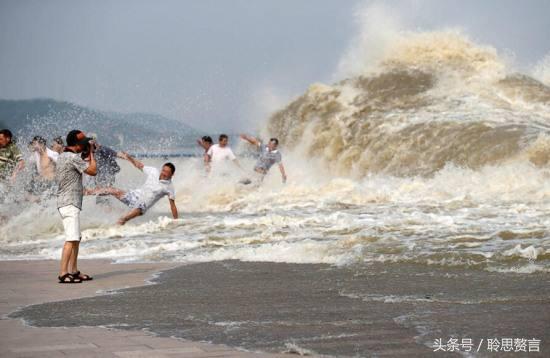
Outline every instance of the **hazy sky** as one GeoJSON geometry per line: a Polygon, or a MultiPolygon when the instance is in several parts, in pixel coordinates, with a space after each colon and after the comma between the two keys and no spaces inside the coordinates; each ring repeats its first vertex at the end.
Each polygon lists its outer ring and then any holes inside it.
{"type": "MultiPolygon", "coordinates": [[[[14,99],[44,97],[71,101],[98,109],[128,112],[144,111],[162,114],[200,128],[216,132],[238,130],[254,126],[266,117],[266,110],[275,107],[291,96],[302,93],[313,81],[329,82],[333,80],[339,60],[350,46],[359,26],[354,15],[358,8],[367,6],[370,1],[320,0],[150,0],[87,1],[61,0],[12,1],[0,0],[0,98],[14,99]]],[[[413,0],[384,2],[408,29],[432,30],[447,27],[460,27],[475,40],[515,54],[517,67],[526,71],[550,52],[550,1],[474,1],[413,0]]]]}

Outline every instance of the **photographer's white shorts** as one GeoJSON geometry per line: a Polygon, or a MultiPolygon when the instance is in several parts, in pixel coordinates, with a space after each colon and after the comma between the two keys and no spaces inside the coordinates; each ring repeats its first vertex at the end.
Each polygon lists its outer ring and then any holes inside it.
{"type": "Polygon", "coordinates": [[[62,218],[64,228],[65,236],[65,241],[81,241],[80,224],[80,209],[73,205],[68,205],[58,209],[60,214],[62,218]]]}

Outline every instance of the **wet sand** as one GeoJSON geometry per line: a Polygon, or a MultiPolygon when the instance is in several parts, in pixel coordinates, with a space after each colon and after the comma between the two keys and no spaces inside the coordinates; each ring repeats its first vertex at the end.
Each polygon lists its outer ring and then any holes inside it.
{"type": "MultiPolygon", "coordinates": [[[[204,341],[257,351],[280,353],[322,354],[336,356],[395,356],[420,357],[445,355],[434,351],[437,338],[443,341],[471,339],[475,355],[488,356],[487,339],[540,339],[540,353],[530,352],[528,356],[542,356],[548,353],[550,337],[550,275],[546,273],[524,274],[503,273],[403,264],[385,264],[340,268],[324,265],[303,265],[276,263],[256,263],[225,261],[186,265],[164,272],[156,279],[157,285],[129,288],[114,294],[30,306],[12,315],[40,327],[106,326],[132,332],[151,331],[162,337],[178,337],[194,341],[204,341]]],[[[467,347],[458,347],[464,352],[467,347]]]]}
{"type": "MultiPolygon", "coordinates": [[[[95,276],[93,281],[72,285],[62,285],[57,283],[58,261],[41,260],[39,261],[0,261],[0,357],[167,357],[247,357],[258,356],[233,349],[227,346],[198,343],[176,339],[158,337],[151,333],[140,330],[131,331],[89,327],[51,328],[39,328],[25,325],[22,320],[7,317],[10,313],[28,305],[50,302],[62,301],[86,297],[94,297],[118,288],[142,286],[159,271],[176,267],[176,264],[155,263],[151,264],[112,264],[106,260],[81,260],[80,269],[95,276]]],[[[80,313],[85,315],[93,313],[85,307],[80,313]]],[[[47,315],[53,319],[57,313],[51,312],[47,315]]]]}

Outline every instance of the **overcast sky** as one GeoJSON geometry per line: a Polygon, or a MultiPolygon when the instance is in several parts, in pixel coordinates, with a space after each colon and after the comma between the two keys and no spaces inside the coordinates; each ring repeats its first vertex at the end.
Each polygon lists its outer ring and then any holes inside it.
{"type": "MultiPolygon", "coordinates": [[[[303,92],[311,82],[332,82],[340,59],[350,46],[359,26],[354,16],[358,8],[368,7],[369,1],[337,0],[154,0],[83,1],[65,0],[0,0],[0,98],[16,99],[46,97],[70,101],[97,109],[130,112],[140,111],[158,113],[208,131],[235,131],[253,127],[266,116],[266,111],[284,103],[285,99],[303,92]]],[[[383,2],[407,29],[431,30],[458,26],[473,39],[513,53],[518,68],[526,71],[550,52],[550,1],[541,0],[523,1],[474,1],[413,0],[383,2]]]]}

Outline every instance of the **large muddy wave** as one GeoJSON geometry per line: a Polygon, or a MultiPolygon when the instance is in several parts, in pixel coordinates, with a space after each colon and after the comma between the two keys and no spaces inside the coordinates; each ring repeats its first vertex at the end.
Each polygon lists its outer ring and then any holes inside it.
{"type": "Polygon", "coordinates": [[[270,118],[266,131],[282,140],[287,149],[303,154],[307,158],[320,159],[333,174],[360,177],[373,173],[385,173],[398,176],[431,175],[450,164],[460,167],[478,169],[484,166],[501,164],[511,161],[527,161],[539,166],[545,166],[550,158],[550,143],[547,138],[550,127],[550,87],[528,76],[510,71],[495,49],[477,45],[458,32],[435,32],[431,33],[405,33],[395,40],[382,59],[367,72],[340,81],[332,85],[314,84],[304,93],[270,118]]]}

